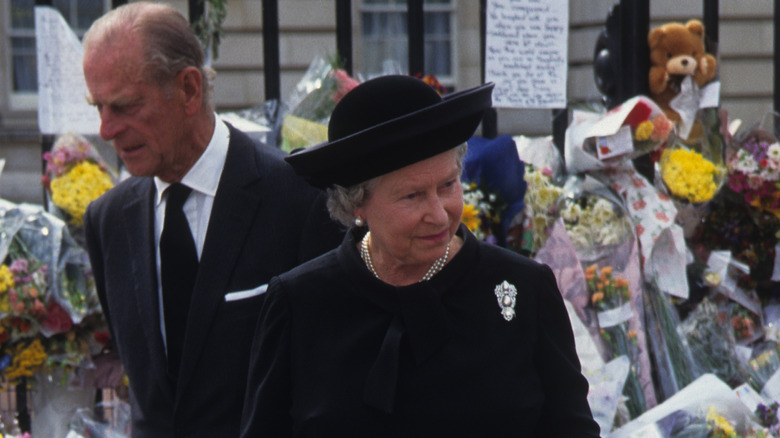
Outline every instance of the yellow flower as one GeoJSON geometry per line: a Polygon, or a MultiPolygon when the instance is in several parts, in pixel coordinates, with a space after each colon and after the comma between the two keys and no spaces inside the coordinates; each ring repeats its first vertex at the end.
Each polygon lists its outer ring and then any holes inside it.
{"type": "Polygon", "coordinates": [[[12,353],[12,363],[6,368],[5,373],[7,379],[11,381],[21,377],[29,377],[36,373],[42,366],[47,356],[41,343],[40,339],[35,339],[29,345],[20,344],[15,347],[12,353]]]}
{"type": "Polygon", "coordinates": [[[478,215],[478,211],[476,207],[470,204],[464,204],[461,222],[466,225],[468,229],[472,232],[478,231],[481,225],[481,220],[478,215]]]}
{"type": "Polygon", "coordinates": [[[112,178],[96,164],[88,161],[83,161],[74,166],[63,175],[52,180],[51,184],[52,200],[54,204],[65,211],[71,218],[71,225],[81,226],[83,222],[83,215],[88,204],[113,186],[112,178]]]}
{"type": "Polygon", "coordinates": [[[13,275],[7,265],[2,264],[4,265],[0,265],[0,294],[4,293],[15,286],[15,281],[14,283],[13,275]]]}
{"type": "Polygon", "coordinates": [[[717,179],[721,176],[723,170],[697,152],[680,148],[665,150],[662,157],[661,175],[664,182],[673,195],[684,198],[693,203],[698,203],[710,200],[718,189],[717,179]]]}
{"type": "Polygon", "coordinates": [[[654,128],[653,124],[649,119],[639,124],[636,129],[635,134],[635,139],[639,141],[649,140],[654,128]]]}

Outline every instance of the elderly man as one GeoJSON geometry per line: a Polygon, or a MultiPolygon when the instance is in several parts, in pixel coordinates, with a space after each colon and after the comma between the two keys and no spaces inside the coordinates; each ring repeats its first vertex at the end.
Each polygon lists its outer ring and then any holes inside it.
{"type": "Polygon", "coordinates": [[[95,22],[85,36],[83,65],[90,101],[101,114],[100,137],[109,140],[132,176],[91,204],[85,217],[87,242],[100,300],[116,347],[130,380],[133,437],[230,437],[238,435],[252,336],[269,279],[339,244],[342,233],[325,212],[323,197],[292,172],[277,149],[257,144],[215,115],[209,89],[214,74],[204,64],[204,52],[185,18],[168,5],[136,1],[113,10],[95,22]]]}

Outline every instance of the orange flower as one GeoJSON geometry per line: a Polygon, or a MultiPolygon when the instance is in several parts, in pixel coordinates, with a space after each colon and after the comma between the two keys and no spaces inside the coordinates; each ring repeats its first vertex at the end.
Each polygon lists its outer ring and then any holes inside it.
{"type": "Polygon", "coordinates": [[[599,292],[592,294],[591,300],[594,305],[596,304],[604,298],[604,293],[600,292],[599,292]]]}
{"type": "Polygon", "coordinates": [[[629,281],[621,277],[617,277],[615,281],[616,286],[619,287],[628,287],[629,285],[629,281]]]}
{"type": "Polygon", "coordinates": [[[612,271],[612,267],[610,266],[606,266],[601,269],[601,275],[606,276],[611,275],[612,271]]]}
{"type": "Polygon", "coordinates": [[[630,330],[627,332],[627,336],[629,340],[634,339],[636,338],[637,334],[636,330],[630,330]]]}

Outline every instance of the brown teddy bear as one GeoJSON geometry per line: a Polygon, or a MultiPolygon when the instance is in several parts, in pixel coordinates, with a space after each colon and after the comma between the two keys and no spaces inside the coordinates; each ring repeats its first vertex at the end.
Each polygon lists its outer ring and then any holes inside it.
{"type": "Polygon", "coordinates": [[[651,65],[649,76],[650,97],[663,109],[669,119],[676,123],[680,120],[679,114],[668,105],[679,93],[682,80],[687,76],[691,76],[697,85],[701,87],[711,81],[716,75],[717,61],[711,54],[705,53],[703,36],[705,31],[702,24],[699,20],[691,19],[684,25],[680,23],[668,23],[653,29],[648,36],[651,65]]]}

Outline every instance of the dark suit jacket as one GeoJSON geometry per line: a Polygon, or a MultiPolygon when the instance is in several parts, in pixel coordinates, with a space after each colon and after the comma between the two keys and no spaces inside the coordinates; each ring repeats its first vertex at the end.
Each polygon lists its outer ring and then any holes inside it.
{"type": "Polygon", "coordinates": [[[247,290],[268,283],[270,278],[338,245],[343,234],[324,212],[324,193],[312,188],[283,161],[283,154],[276,149],[258,145],[233,127],[225,165],[215,198],[192,299],[176,393],[166,374],[166,356],[160,330],[154,239],[154,184],[152,178],[131,178],[116,186],[90,205],[85,216],[87,245],[101,303],[113,340],[129,378],[134,437],[238,437],[252,337],[264,295],[226,303],[226,293],[247,290]]]}

